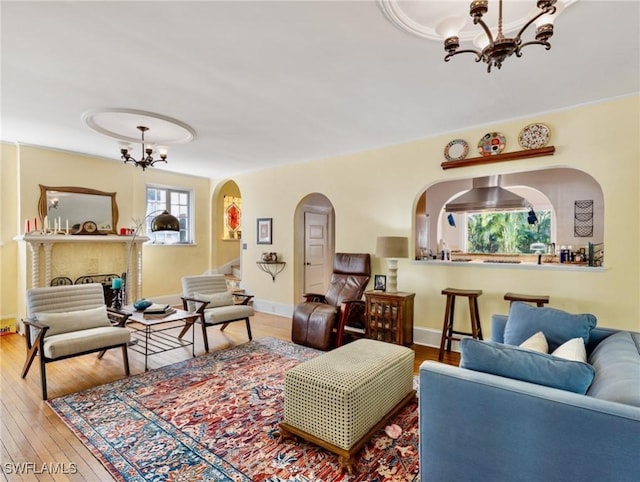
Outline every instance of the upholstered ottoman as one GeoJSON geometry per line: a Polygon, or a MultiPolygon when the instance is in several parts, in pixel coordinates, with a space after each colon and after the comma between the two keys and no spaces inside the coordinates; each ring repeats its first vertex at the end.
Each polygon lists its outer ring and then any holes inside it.
{"type": "Polygon", "coordinates": [[[369,339],[360,339],[307,361],[288,371],[285,376],[285,407],[284,420],[280,424],[280,441],[296,435],[338,454],[341,466],[349,472],[353,472],[352,458],[375,433],[408,402],[414,397],[413,380],[414,351],[406,347],[369,339]]]}

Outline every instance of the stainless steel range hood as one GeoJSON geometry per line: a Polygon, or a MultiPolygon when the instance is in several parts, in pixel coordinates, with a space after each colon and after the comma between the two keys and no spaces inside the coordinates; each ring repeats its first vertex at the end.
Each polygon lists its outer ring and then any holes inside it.
{"type": "Polygon", "coordinates": [[[501,176],[497,175],[478,178],[474,178],[472,182],[472,189],[462,194],[445,205],[445,212],[472,212],[495,211],[520,210],[528,208],[529,204],[526,199],[508,190],[501,187],[501,176]]]}

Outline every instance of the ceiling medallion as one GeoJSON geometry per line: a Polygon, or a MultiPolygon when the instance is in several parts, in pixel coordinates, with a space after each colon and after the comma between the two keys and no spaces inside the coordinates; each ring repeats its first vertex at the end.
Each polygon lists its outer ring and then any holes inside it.
{"type": "Polygon", "coordinates": [[[174,118],[151,112],[133,109],[114,108],[90,110],[82,115],[83,122],[94,131],[119,141],[121,156],[125,163],[132,162],[144,170],[158,162],[167,162],[167,145],[174,144],[188,143],[196,137],[196,132],[191,126],[174,118]],[[135,159],[130,155],[132,143],[142,145],[142,155],[139,161],[135,159]],[[160,158],[153,158],[154,150],[160,158]],[[136,129],[142,135],[135,135],[136,129]]]}
{"type": "Polygon", "coordinates": [[[461,2],[418,2],[406,0],[379,0],[380,7],[388,19],[397,26],[415,35],[433,40],[443,40],[446,53],[444,60],[448,61],[454,56],[461,53],[471,53],[476,56],[475,62],[486,62],[488,73],[494,67],[500,69],[504,60],[514,54],[518,57],[522,56],[522,49],[529,45],[542,45],[548,50],[552,47],[549,40],[553,34],[553,20],[567,7],[578,0],[536,0],[537,9],[531,10],[531,2],[509,2],[507,11],[510,22],[505,22],[503,18],[503,0],[499,0],[497,7],[489,8],[489,0],[476,0],[471,2],[469,9],[469,19],[460,15],[461,2]],[[524,41],[521,37],[534,22],[536,26],[534,40],[524,41]],[[477,48],[459,49],[461,40],[472,40],[477,48]],[[497,23],[497,29],[490,29],[487,23],[497,23]],[[507,36],[504,32],[517,32],[514,36],[507,36]]]}

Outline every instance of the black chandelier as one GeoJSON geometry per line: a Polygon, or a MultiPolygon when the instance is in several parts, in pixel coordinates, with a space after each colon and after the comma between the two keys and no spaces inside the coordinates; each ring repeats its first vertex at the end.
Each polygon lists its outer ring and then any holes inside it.
{"type": "Polygon", "coordinates": [[[145,133],[150,128],[143,126],[137,126],[137,129],[141,131],[142,145],[142,156],[140,160],[134,159],[129,153],[129,147],[121,147],[121,157],[124,161],[124,163],[131,162],[144,170],[158,162],[163,162],[167,163],[167,159],[168,149],[163,146],[157,146],[157,152],[161,159],[153,159],[153,146],[149,145],[145,146],[145,141],[144,137],[145,133]]]}
{"type": "Polygon", "coordinates": [[[552,46],[548,41],[553,34],[553,24],[549,22],[536,27],[535,40],[523,43],[521,36],[530,25],[544,15],[552,15],[556,13],[556,0],[537,0],[537,7],[541,10],[523,26],[515,37],[505,37],[503,33],[503,1],[499,0],[498,30],[495,40],[490,30],[481,17],[488,12],[488,0],[477,0],[470,3],[470,14],[473,18],[474,25],[479,25],[483,28],[489,44],[481,50],[468,49],[458,50],[460,44],[458,36],[450,36],[445,39],[444,44],[445,50],[448,52],[444,59],[446,63],[454,56],[461,53],[472,53],[476,55],[476,62],[482,61],[488,64],[487,72],[491,72],[493,66],[500,69],[504,60],[513,54],[518,57],[522,57],[522,49],[526,46],[535,44],[544,46],[548,51],[552,46]]]}

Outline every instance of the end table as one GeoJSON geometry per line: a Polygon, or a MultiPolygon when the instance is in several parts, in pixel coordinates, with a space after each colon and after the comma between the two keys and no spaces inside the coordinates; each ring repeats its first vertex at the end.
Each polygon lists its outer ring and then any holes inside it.
{"type": "Polygon", "coordinates": [[[366,308],[366,337],[382,341],[408,346],[413,344],[413,321],[415,293],[401,292],[387,292],[374,290],[365,292],[366,308]]]}

